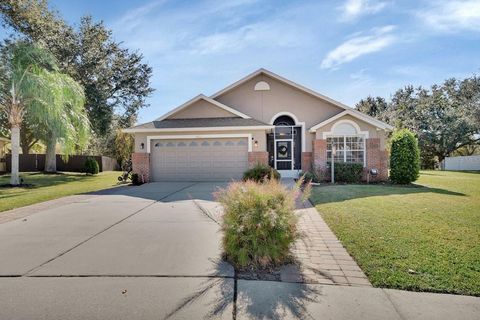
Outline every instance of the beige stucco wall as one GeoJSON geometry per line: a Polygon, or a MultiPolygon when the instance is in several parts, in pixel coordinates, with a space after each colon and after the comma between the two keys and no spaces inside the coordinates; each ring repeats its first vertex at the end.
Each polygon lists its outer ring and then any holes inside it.
{"type": "Polygon", "coordinates": [[[223,109],[218,107],[207,101],[203,100],[200,100],[187,107],[168,117],[170,119],[178,119],[201,118],[207,118],[230,117],[237,117],[237,116],[223,109]]]}
{"type": "Polygon", "coordinates": [[[340,121],[345,120],[349,120],[355,122],[359,126],[361,131],[368,131],[369,138],[380,138],[380,148],[385,149],[387,135],[384,130],[377,130],[377,128],[368,123],[365,122],[349,115],[345,115],[321,128],[316,131],[316,139],[323,139],[323,133],[331,131],[333,126],[340,121]]]}
{"type": "MultiPolygon", "coordinates": [[[[142,153],[147,151],[146,145],[147,143],[147,136],[155,136],[176,135],[203,135],[226,134],[252,134],[253,141],[258,141],[258,145],[256,148],[253,142],[252,145],[252,151],[266,151],[266,130],[250,130],[252,131],[244,130],[238,130],[234,131],[199,131],[177,132],[155,132],[135,133],[135,152],[142,153]],[[143,150],[140,147],[141,143],[144,143],[145,147],[143,150]]],[[[180,139],[179,137],[175,139],[180,139]]]]}
{"type": "Polygon", "coordinates": [[[344,109],[309,94],[265,75],[262,74],[255,77],[230,91],[223,94],[215,99],[254,118],[269,124],[273,116],[281,112],[289,112],[295,115],[299,122],[305,122],[306,140],[306,151],[311,151],[312,145],[313,134],[308,134],[308,129],[313,126],[343,111],[344,109]],[[270,91],[254,91],[254,86],[259,81],[266,81],[270,86],[270,91]]]}

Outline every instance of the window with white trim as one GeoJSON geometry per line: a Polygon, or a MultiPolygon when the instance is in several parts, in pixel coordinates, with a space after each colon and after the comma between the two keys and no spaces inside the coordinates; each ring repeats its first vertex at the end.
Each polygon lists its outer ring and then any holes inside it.
{"type": "Polygon", "coordinates": [[[358,163],[365,164],[365,140],[363,136],[350,136],[344,135],[342,136],[337,136],[327,137],[327,164],[329,165],[331,161],[332,157],[332,149],[334,145],[336,149],[336,153],[334,159],[335,162],[339,162],[358,163]]]}

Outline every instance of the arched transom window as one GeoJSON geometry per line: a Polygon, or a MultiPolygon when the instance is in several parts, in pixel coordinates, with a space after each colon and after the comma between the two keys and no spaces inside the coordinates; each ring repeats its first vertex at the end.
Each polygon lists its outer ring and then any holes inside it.
{"type": "Polygon", "coordinates": [[[336,152],[334,158],[334,162],[362,163],[365,167],[366,162],[365,153],[365,143],[366,133],[361,131],[359,127],[355,122],[348,120],[343,120],[338,122],[332,127],[332,131],[327,134],[327,163],[330,164],[332,157],[332,151],[335,146],[336,152]]]}

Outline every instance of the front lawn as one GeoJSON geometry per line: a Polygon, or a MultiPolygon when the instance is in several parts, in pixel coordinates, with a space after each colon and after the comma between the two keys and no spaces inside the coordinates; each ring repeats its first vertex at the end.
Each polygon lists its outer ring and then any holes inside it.
{"type": "Polygon", "coordinates": [[[480,173],[472,173],[432,171],[424,171],[416,183],[419,187],[410,187],[374,185],[346,185],[322,186],[314,188],[311,199],[323,217],[364,271],[374,286],[419,291],[445,292],[480,296],[480,173]]]}
{"type": "MultiPolygon", "coordinates": [[[[32,187],[24,188],[10,188],[0,187],[0,212],[3,211],[28,205],[71,195],[95,191],[112,187],[117,185],[117,177],[122,173],[118,172],[103,172],[94,176],[86,176],[85,174],[73,173],[50,174],[36,173],[22,173],[21,176],[24,180],[24,184],[32,184],[32,187]]],[[[4,175],[0,177],[0,185],[8,184],[10,176],[4,175]]]]}

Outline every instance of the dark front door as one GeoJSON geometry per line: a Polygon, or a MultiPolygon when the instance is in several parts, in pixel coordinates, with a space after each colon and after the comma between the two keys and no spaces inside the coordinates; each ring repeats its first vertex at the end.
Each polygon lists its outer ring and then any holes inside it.
{"type": "MultiPolygon", "coordinates": [[[[299,126],[295,126],[293,132],[293,145],[291,148],[293,155],[293,165],[294,165],[293,169],[297,170],[301,170],[301,158],[302,132],[302,128],[299,126]]],[[[276,141],[274,132],[267,134],[267,150],[269,157],[269,165],[275,168],[275,145],[276,141]]],[[[293,168],[285,169],[279,169],[277,162],[277,169],[282,170],[290,170],[293,168]]],[[[281,164],[281,166],[285,166],[285,164],[281,164]]],[[[277,158],[278,160],[278,153],[277,158]]]]}
{"type": "Polygon", "coordinates": [[[279,140],[275,141],[276,162],[276,166],[277,170],[292,170],[293,166],[293,158],[292,141],[284,140],[279,140]]]}

